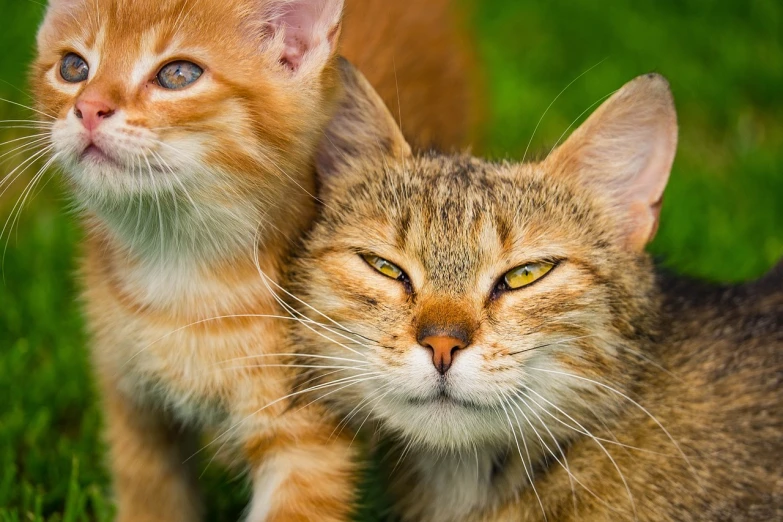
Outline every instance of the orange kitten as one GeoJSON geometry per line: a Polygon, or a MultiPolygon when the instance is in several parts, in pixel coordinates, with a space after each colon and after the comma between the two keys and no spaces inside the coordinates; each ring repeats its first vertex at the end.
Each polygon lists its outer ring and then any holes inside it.
{"type": "Polygon", "coordinates": [[[292,263],[290,290],[302,321],[293,323],[295,344],[308,364],[307,383],[335,390],[322,400],[357,430],[364,426],[381,439],[397,521],[428,522],[783,520],[783,401],[783,264],[761,282],[725,288],[701,285],[657,273],[644,247],[656,232],[661,201],[677,146],[677,120],[667,80],[657,75],[640,76],[619,90],[545,160],[535,163],[496,163],[463,155],[413,154],[379,97],[352,67],[342,64],[346,94],[327,131],[320,157],[324,208],[292,263]],[[339,359],[340,371],[316,369],[325,356],[339,359]]]}
{"type": "MultiPolygon", "coordinates": [[[[38,36],[38,54],[32,77],[39,111],[51,116],[52,158],[60,164],[88,228],[81,272],[94,361],[106,412],[119,521],[191,521],[201,518],[200,500],[184,462],[192,453],[191,438],[202,426],[218,432],[213,447],[231,451],[246,463],[254,486],[248,520],[346,520],[354,504],[357,457],[345,437],[331,437],[333,422],[318,405],[292,408],[287,400],[271,401],[286,395],[292,370],[280,355],[291,351],[284,342],[279,310],[273,292],[291,240],[307,225],[314,211],[312,157],[339,87],[334,65],[342,11],[342,0],[52,0],[38,36]]],[[[355,28],[373,31],[371,22],[355,28]]]]}

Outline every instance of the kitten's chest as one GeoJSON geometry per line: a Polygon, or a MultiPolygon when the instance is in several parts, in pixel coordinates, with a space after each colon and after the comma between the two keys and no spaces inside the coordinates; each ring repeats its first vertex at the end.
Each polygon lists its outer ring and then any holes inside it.
{"type": "MultiPolygon", "coordinates": [[[[284,379],[277,375],[268,375],[261,366],[270,362],[266,355],[278,352],[282,333],[279,323],[263,316],[274,315],[275,309],[264,286],[257,283],[257,278],[234,284],[212,277],[200,277],[186,272],[175,274],[156,273],[145,278],[143,274],[123,274],[130,277],[117,280],[95,271],[88,273],[85,298],[89,327],[93,336],[93,354],[99,371],[105,378],[114,379],[119,390],[137,402],[163,408],[185,422],[198,425],[214,425],[232,414],[233,405],[263,381],[283,383],[284,379]]],[[[283,390],[273,390],[269,395],[280,394],[283,390]]]]}

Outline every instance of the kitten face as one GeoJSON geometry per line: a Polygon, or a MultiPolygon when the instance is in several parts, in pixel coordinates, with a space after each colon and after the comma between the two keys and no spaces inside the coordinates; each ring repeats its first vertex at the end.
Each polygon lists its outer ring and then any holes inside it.
{"type": "MultiPolygon", "coordinates": [[[[542,430],[541,417],[556,416],[562,425],[548,423],[558,440],[566,439],[599,412],[615,409],[620,397],[593,381],[622,387],[634,378],[627,363],[640,332],[646,332],[652,277],[649,261],[634,243],[642,231],[655,228],[636,204],[629,213],[617,204],[616,193],[629,194],[621,181],[598,190],[576,174],[588,171],[577,163],[588,138],[606,129],[598,124],[591,132],[578,134],[548,160],[530,165],[498,164],[462,157],[427,156],[416,158],[383,154],[383,144],[374,161],[356,144],[342,149],[361,153],[334,168],[335,156],[327,156],[323,214],[312,231],[293,272],[293,293],[308,305],[301,310],[316,323],[297,325],[296,336],[305,353],[314,353],[313,365],[331,361],[351,368],[323,376],[337,385],[324,389],[339,410],[360,420],[370,417],[398,436],[438,450],[468,448],[483,444],[537,442],[535,430],[542,430]]],[[[356,134],[356,116],[367,111],[347,111],[352,134],[330,136],[329,144],[356,134]]],[[[401,138],[392,132],[385,141],[373,136],[384,121],[373,119],[375,130],[366,131],[376,144],[392,143],[401,138]]],[[[664,83],[662,93],[662,105],[670,104],[664,83]]],[[[618,149],[614,141],[616,167],[620,169],[618,149]]],[[[634,158],[632,168],[646,167],[634,158]]],[[[652,203],[661,195],[648,194],[652,203]]],[[[598,149],[586,157],[597,158],[598,149]]]]}
{"type": "Polygon", "coordinates": [[[166,183],[167,166],[186,176],[190,167],[208,162],[217,165],[221,160],[217,155],[221,145],[230,143],[218,133],[222,121],[235,121],[240,143],[253,140],[247,120],[248,108],[242,106],[238,92],[232,89],[239,72],[230,70],[244,57],[229,45],[209,45],[208,32],[217,28],[206,19],[207,9],[198,9],[186,16],[177,9],[179,2],[101,2],[71,2],[67,9],[51,10],[39,37],[39,55],[33,81],[42,111],[57,116],[52,133],[54,150],[80,189],[89,191],[104,190],[119,197],[154,190],[155,183],[166,183]],[[200,66],[205,73],[189,87],[177,90],[163,88],[157,78],[161,68],[176,60],[187,60],[200,66]],[[73,59],[70,55],[81,57],[88,72],[82,81],[67,81],[61,73],[64,60],[73,59]],[[179,13],[181,26],[174,23],[179,13]]]}
{"type": "Polygon", "coordinates": [[[245,194],[265,188],[272,193],[280,171],[298,167],[311,154],[317,132],[328,111],[329,74],[323,74],[333,47],[342,3],[330,2],[315,15],[304,16],[323,2],[298,0],[280,1],[238,0],[222,1],[144,0],[129,2],[113,0],[52,0],[38,37],[38,56],[31,81],[40,111],[51,117],[52,154],[74,184],[77,200],[110,221],[128,214],[128,204],[166,197],[208,211],[217,201],[242,217],[245,194]],[[307,18],[289,35],[287,17],[307,18]],[[288,47],[292,37],[300,44],[295,50],[288,47]]]}

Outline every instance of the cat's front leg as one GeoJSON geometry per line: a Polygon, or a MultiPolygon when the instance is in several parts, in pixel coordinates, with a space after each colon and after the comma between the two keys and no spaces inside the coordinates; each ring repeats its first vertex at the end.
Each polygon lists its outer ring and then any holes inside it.
{"type": "MultiPolygon", "coordinates": [[[[352,445],[352,434],[343,433],[336,435],[335,425],[322,419],[311,421],[305,423],[279,437],[253,440],[248,447],[253,467],[253,496],[246,522],[347,522],[355,511],[360,471],[357,443],[352,445]]],[[[309,407],[299,412],[290,412],[286,415],[307,414],[309,407]]]]}
{"type": "Polygon", "coordinates": [[[188,438],[175,429],[156,411],[138,406],[110,383],[102,383],[111,466],[117,509],[117,522],[196,522],[202,519],[202,509],[195,483],[184,462],[183,442],[188,438]]]}

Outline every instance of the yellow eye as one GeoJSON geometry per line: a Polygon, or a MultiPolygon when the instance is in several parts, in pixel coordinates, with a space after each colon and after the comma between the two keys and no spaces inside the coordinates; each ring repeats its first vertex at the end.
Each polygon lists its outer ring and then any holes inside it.
{"type": "Polygon", "coordinates": [[[365,261],[376,270],[387,277],[397,280],[401,279],[405,274],[399,267],[380,257],[370,254],[361,255],[365,261]]]}
{"type": "Polygon", "coordinates": [[[538,262],[536,263],[530,263],[517,267],[505,274],[504,280],[509,289],[516,289],[521,288],[530,284],[545,276],[554,267],[554,263],[544,262],[538,262]]]}

